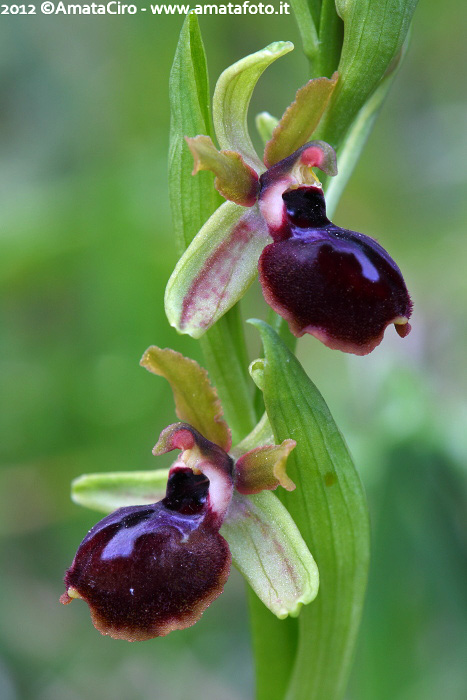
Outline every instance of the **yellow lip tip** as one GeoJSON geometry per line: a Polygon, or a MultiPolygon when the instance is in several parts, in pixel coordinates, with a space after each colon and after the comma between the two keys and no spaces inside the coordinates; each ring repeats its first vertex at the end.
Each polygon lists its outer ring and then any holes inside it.
{"type": "Polygon", "coordinates": [[[72,587],[69,587],[67,590],[67,594],[70,598],[77,599],[81,598],[81,596],[76,588],[72,587]]]}

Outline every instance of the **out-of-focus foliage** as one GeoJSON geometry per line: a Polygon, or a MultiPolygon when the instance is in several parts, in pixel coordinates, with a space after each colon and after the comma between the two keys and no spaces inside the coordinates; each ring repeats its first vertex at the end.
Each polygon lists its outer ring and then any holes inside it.
{"type": "MultiPolygon", "coordinates": [[[[168,387],[137,366],[142,351],[153,342],[199,358],[197,344],[172,332],[163,314],[163,291],[176,257],[169,215],[166,170],[168,139],[168,78],[182,18],[141,14],[134,17],[3,17],[0,29],[0,154],[1,415],[0,528],[2,552],[0,587],[0,695],[3,700],[105,700],[195,697],[235,700],[249,697],[252,679],[246,610],[240,578],[231,576],[226,593],[192,629],[143,644],[131,645],[100,637],[90,623],[85,605],[59,607],[62,575],[84,533],[97,518],[69,501],[70,480],[83,472],[155,468],[168,464],[150,454],[160,429],[175,419],[168,387]]],[[[459,76],[466,61],[464,31],[467,9],[454,0],[441,4],[428,0],[418,8],[409,54],[335,217],[337,223],[377,237],[401,265],[415,302],[412,336],[402,342],[389,330],[385,342],[368,358],[347,358],[309,338],[301,340],[300,357],[329,405],[349,443],[368,490],[373,522],[373,560],[367,609],[349,697],[358,700],[463,700],[467,693],[464,664],[467,646],[465,507],[467,463],[465,391],[467,208],[465,201],[467,142],[464,128],[467,102],[459,76]]],[[[253,98],[252,113],[266,109],[280,115],[308,75],[293,17],[201,17],[212,79],[233,61],[277,39],[295,41],[297,50],[268,69],[253,98]]],[[[257,288],[247,298],[252,316],[264,313],[257,288]]]]}

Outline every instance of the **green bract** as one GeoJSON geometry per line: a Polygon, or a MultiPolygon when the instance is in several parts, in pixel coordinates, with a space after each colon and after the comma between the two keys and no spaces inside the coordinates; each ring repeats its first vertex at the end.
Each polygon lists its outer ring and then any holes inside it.
{"type": "Polygon", "coordinates": [[[362,611],[369,562],[369,526],[365,494],[343,438],[334,421],[324,400],[295,357],[268,325],[261,321],[251,321],[260,332],[264,350],[264,358],[254,362],[252,376],[262,390],[267,413],[277,441],[287,436],[296,440],[297,446],[289,459],[289,474],[298,487],[292,494],[281,492],[280,498],[290,511],[308,546],[314,552],[319,567],[321,583],[320,594],[314,605],[304,611],[299,620],[299,640],[296,661],[287,700],[302,700],[343,697],[362,611]]]}

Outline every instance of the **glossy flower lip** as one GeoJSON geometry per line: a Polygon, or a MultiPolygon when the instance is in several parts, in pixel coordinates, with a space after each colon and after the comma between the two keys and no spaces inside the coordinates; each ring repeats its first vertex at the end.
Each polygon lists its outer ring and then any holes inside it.
{"type": "MultiPolygon", "coordinates": [[[[264,249],[259,262],[259,274],[264,296],[268,304],[288,322],[293,333],[299,337],[307,333],[313,335],[330,348],[361,355],[371,352],[381,342],[387,325],[394,324],[398,333],[404,338],[410,331],[409,319],[412,309],[412,304],[399,268],[382,246],[373,239],[363,234],[338,227],[327,219],[323,192],[318,187],[304,186],[286,190],[281,196],[282,204],[281,217],[276,213],[277,225],[269,231],[275,241],[264,249]]],[[[279,212],[277,200],[274,205],[279,212]]]]}
{"type": "Polygon", "coordinates": [[[205,610],[222,591],[230,571],[231,557],[228,544],[218,531],[221,524],[209,505],[209,480],[203,474],[196,474],[181,461],[175,463],[170,472],[165,499],[153,505],[120,508],[96,524],[84,539],[65,578],[66,591],[60,599],[65,605],[75,598],[83,598],[89,605],[93,624],[103,634],[130,641],[142,641],[193,625],[205,610]]]}
{"type": "MultiPolygon", "coordinates": [[[[219,531],[228,514],[234,491],[235,461],[223,448],[209,440],[187,422],[179,422],[163,430],[153,452],[157,456],[173,450],[181,450],[181,454],[170,469],[165,498],[155,504],[130,506],[118,509],[95,525],[81,543],[71,566],[65,576],[66,591],[60,599],[66,605],[75,598],[82,598],[89,604],[93,624],[103,634],[130,641],[140,641],[165,635],[174,630],[191,626],[222,591],[230,571],[231,557],[229,546],[219,531]]],[[[290,490],[296,487],[286,475],[285,464],[288,455],[295,446],[294,440],[287,440],[281,445],[271,445],[251,450],[238,459],[239,493],[250,494],[282,485],[290,490]]],[[[152,357],[161,359],[170,360],[172,355],[152,349],[152,357]]],[[[197,368],[184,359],[182,363],[197,373],[197,368]]],[[[221,440],[231,437],[220,431],[221,440]]],[[[218,433],[219,423],[214,428],[218,433]]]]}

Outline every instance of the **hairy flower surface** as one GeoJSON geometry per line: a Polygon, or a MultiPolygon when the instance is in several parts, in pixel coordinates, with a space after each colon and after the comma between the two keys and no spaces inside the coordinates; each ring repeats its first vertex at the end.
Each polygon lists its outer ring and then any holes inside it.
{"type": "Polygon", "coordinates": [[[229,573],[231,558],[227,542],[219,533],[219,524],[213,517],[209,507],[209,483],[206,478],[197,476],[189,469],[177,467],[171,470],[167,486],[167,496],[161,501],[151,506],[133,506],[119,509],[102,520],[92,528],[81,544],[72,564],[65,577],[66,592],[60,600],[65,604],[77,597],[82,598],[89,604],[94,625],[101,633],[130,641],[138,641],[168,634],[172,630],[185,628],[195,623],[209,604],[221,593],[229,573]]]}
{"type": "MultiPolygon", "coordinates": [[[[280,485],[289,490],[296,488],[285,472],[286,457],[295,446],[294,440],[286,440],[280,445],[260,444],[269,439],[270,429],[257,431],[229,454],[231,438],[215,392],[200,365],[174,352],[153,347],[143,355],[142,364],[152,372],[167,377],[173,388],[178,415],[186,420],[164,428],[153,451],[156,456],[180,449],[180,454],[165,477],[165,496],[156,502],[140,503],[119,508],[95,525],[84,538],[65,577],[66,590],[60,601],[65,604],[81,597],[89,606],[93,623],[101,633],[130,641],[146,640],[193,625],[221,592],[228,577],[232,558],[258,594],[278,617],[297,614],[302,604],[310,602],[316,595],[319,582],[316,566],[288,512],[273,495],[262,493],[280,485]],[[224,525],[226,538],[219,532],[224,525]]],[[[119,482],[118,475],[111,475],[111,484],[122,483],[127,497],[137,480],[119,482]]],[[[93,481],[93,503],[98,499],[95,476],[83,478],[93,481]]],[[[148,498],[154,500],[154,488],[148,486],[148,498]]]]}

